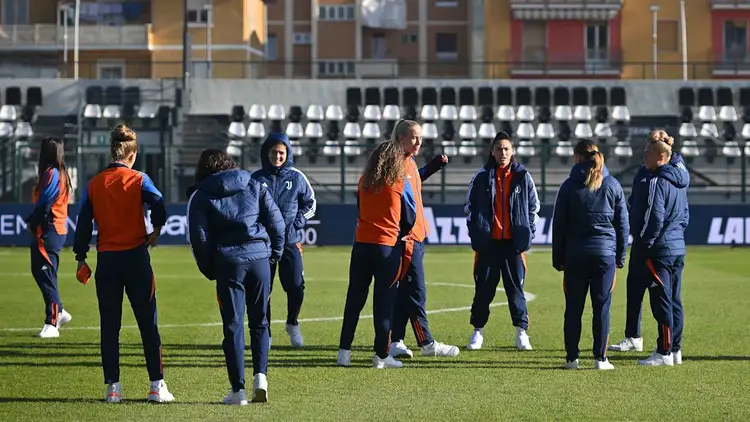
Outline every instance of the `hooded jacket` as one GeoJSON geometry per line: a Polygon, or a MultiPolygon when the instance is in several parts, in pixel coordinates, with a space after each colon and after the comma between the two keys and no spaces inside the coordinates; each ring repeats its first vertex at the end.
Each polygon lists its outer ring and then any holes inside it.
{"type": "MultiPolygon", "coordinates": [[[[467,225],[473,251],[479,252],[487,248],[491,243],[495,209],[496,181],[495,175],[497,164],[495,158],[490,154],[487,163],[475,174],[470,183],[466,198],[464,210],[467,220],[467,225]]],[[[511,165],[511,192],[509,200],[512,240],[516,249],[520,253],[528,250],[535,235],[540,206],[535,185],[531,176],[522,164],[514,161],[511,165]]]]}
{"type": "Polygon", "coordinates": [[[282,255],[284,247],[284,225],[281,213],[267,190],[251,178],[250,174],[243,170],[233,169],[216,173],[208,177],[198,184],[187,205],[188,239],[192,248],[195,260],[200,270],[210,280],[216,279],[217,270],[220,265],[237,264],[268,258],[278,260],[282,255]]]}
{"type": "Polygon", "coordinates": [[[282,133],[270,133],[264,142],[260,150],[262,168],[252,173],[252,178],[268,189],[273,199],[281,211],[286,228],[285,239],[287,244],[294,244],[302,241],[302,231],[309,220],[316,214],[316,200],[314,191],[306,176],[301,171],[294,167],[292,147],[286,134],[282,133]],[[287,159],[281,166],[277,167],[271,164],[268,155],[270,148],[278,142],[284,143],[287,150],[287,159]]]}
{"type": "Polygon", "coordinates": [[[563,182],[557,194],[553,215],[553,249],[552,256],[554,268],[561,270],[568,260],[579,260],[591,257],[605,257],[614,256],[619,267],[624,267],[629,230],[628,214],[625,197],[620,183],[610,175],[605,165],[603,169],[603,180],[600,188],[592,192],[584,184],[587,172],[592,163],[585,162],[576,164],[572,169],[569,178],[563,182]]]}
{"type": "Polygon", "coordinates": [[[640,169],[636,176],[629,201],[630,205],[630,225],[634,239],[633,243],[635,247],[644,249],[648,257],[680,256],[685,254],[684,232],[689,222],[689,206],[687,198],[687,189],[690,180],[688,172],[679,154],[673,153],[670,162],[653,171],[649,171],[645,166],[640,169]]]}

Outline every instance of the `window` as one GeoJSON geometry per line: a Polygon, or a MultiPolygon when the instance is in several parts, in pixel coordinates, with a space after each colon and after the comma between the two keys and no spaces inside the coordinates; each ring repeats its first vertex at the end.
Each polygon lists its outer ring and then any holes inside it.
{"type": "Polygon", "coordinates": [[[724,58],[728,61],[745,61],[748,57],[748,40],[747,23],[746,21],[732,20],[727,20],[724,24],[724,58]]]}
{"type": "Polygon", "coordinates": [[[435,42],[436,54],[437,59],[442,60],[455,60],[457,57],[457,35],[454,33],[437,33],[435,42]]]}
{"type": "Polygon", "coordinates": [[[125,78],[125,61],[109,60],[97,61],[97,78],[105,80],[119,80],[125,78]]]}
{"type": "Polygon", "coordinates": [[[278,60],[278,42],[277,35],[272,33],[268,33],[265,49],[265,56],[266,60],[278,60]]]}
{"type": "Polygon", "coordinates": [[[355,67],[354,62],[350,61],[327,60],[325,61],[318,61],[318,69],[319,75],[324,76],[353,76],[355,72],[355,67]]]}
{"type": "Polygon", "coordinates": [[[312,40],[311,39],[311,34],[309,33],[294,33],[293,38],[293,43],[298,45],[302,45],[311,44],[312,40]]]}
{"type": "Polygon", "coordinates": [[[2,0],[2,25],[29,25],[29,0],[2,0]]]}
{"type": "Polygon", "coordinates": [[[187,17],[188,23],[193,24],[199,24],[204,25],[209,22],[209,11],[208,9],[212,7],[212,0],[188,0],[187,9],[187,17]]]}
{"type": "Polygon", "coordinates": [[[417,34],[404,34],[402,37],[402,43],[405,44],[416,44],[418,40],[418,38],[417,34]]]}
{"type": "Polygon", "coordinates": [[[459,4],[457,0],[436,0],[434,3],[436,7],[455,7],[459,4]]]}
{"type": "Polygon", "coordinates": [[[541,21],[527,20],[523,21],[522,38],[522,54],[521,61],[525,63],[544,63],[546,56],[547,34],[547,26],[546,21],[541,21]]]}
{"type": "Polygon", "coordinates": [[[679,52],[679,23],[675,20],[659,20],[657,23],[657,50],[660,52],[679,52]]]}
{"type": "Polygon", "coordinates": [[[382,59],[386,58],[387,54],[387,41],[385,35],[381,33],[373,34],[372,38],[371,51],[371,58],[376,59],[382,59]]]}
{"type": "Polygon", "coordinates": [[[318,19],[326,21],[339,21],[354,20],[355,16],[355,12],[354,5],[350,4],[345,5],[327,5],[319,6],[318,13],[318,19]]]}
{"type": "Polygon", "coordinates": [[[586,25],[585,35],[586,53],[586,62],[605,61],[609,59],[609,44],[608,23],[590,23],[586,25]]]}

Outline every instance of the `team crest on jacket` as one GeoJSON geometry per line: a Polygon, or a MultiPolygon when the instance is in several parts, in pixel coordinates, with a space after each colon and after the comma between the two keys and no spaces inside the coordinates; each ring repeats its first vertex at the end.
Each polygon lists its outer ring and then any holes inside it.
{"type": "Polygon", "coordinates": [[[291,190],[292,186],[292,182],[291,181],[287,181],[286,184],[286,188],[287,190],[291,190]]]}

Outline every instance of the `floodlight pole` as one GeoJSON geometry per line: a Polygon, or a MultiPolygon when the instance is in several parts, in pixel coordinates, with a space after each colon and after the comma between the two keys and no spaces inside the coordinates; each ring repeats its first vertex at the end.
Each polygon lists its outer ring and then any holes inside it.
{"type": "Polygon", "coordinates": [[[74,80],[79,80],[79,48],[80,26],[80,10],[81,2],[80,0],[76,0],[75,16],[74,29],[74,80]]]}

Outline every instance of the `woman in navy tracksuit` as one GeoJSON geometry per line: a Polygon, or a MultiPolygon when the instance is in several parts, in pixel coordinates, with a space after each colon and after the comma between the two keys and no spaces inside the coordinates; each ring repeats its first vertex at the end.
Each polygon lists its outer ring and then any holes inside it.
{"type": "Polygon", "coordinates": [[[246,305],[249,321],[254,376],[252,402],[267,402],[268,323],[266,315],[270,285],[270,263],[278,262],[284,250],[284,225],[282,215],[267,189],[252,179],[248,172],[238,169],[233,161],[224,151],[210,149],[203,152],[197,165],[196,176],[197,185],[188,202],[189,239],[199,271],[210,280],[216,280],[217,296],[224,327],[223,347],[231,388],[222,402],[226,404],[247,405],[244,371],[244,315],[246,305]]]}
{"type": "Polygon", "coordinates": [[[689,212],[686,189],[681,187],[684,180],[679,167],[670,165],[674,140],[663,131],[656,131],[651,136],[646,146],[645,161],[646,175],[633,186],[630,222],[634,238],[631,250],[630,269],[633,279],[641,289],[648,289],[652,311],[658,325],[657,349],[647,359],[639,360],[638,364],[650,366],[671,366],[682,363],[681,342],[683,319],[681,297],[681,276],[684,265],[685,247],[684,232],[689,221],[689,212]]]}
{"type": "Polygon", "coordinates": [[[533,179],[524,166],[515,161],[513,145],[508,134],[500,131],[493,141],[487,163],[472,179],[466,198],[465,212],[472,249],[476,252],[474,268],[475,294],[472,305],[470,322],[474,328],[467,347],[470,351],[480,349],[483,343],[483,328],[488,320],[491,304],[501,277],[508,300],[512,322],[516,329],[516,347],[521,350],[532,350],[527,330],[529,323],[526,301],[523,289],[526,272],[525,252],[529,250],[535,234],[540,207],[533,179]]]}
{"type": "MultiPolygon", "coordinates": [[[[316,209],[315,193],[308,179],[301,171],[294,167],[292,148],[286,133],[270,133],[261,147],[262,169],[255,171],[251,177],[268,188],[269,192],[282,213],[286,229],[284,252],[278,264],[280,282],[287,296],[286,329],[293,347],[303,347],[303,339],[299,326],[298,320],[304,296],[303,258],[301,242],[303,230],[308,220],[314,216],[316,209]]],[[[272,291],[277,265],[271,264],[271,290],[272,291]]],[[[269,322],[269,337],[271,334],[270,327],[271,315],[270,301],[267,314],[269,322]]],[[[269,348],[271,343],[269,338],[269,348]]]]}
{"type": "Polygon", "coordinates": [[[566,352],[566,369],[578,369],[579,345],[581,330],[581,320],[588,291],[591,290],[593,313],[593,351],[596,369],[603,370],[615,369],[605,356],[609,333],[611,296],[615,286],[616,268],[624,268],[629,230],[626,202],[620,183],[611,176],[604,165],[604,158],[594,141],[582,139],[575,147],[574,152],[577,163],[573,168],[568,179],[561,186],[557,195],[553,217],[553,268],[564,273],[563,286],[566,302],[564,333],[566,352]]]}
{"type": "MultiPolygon", "coordinates": [[[[625,332],[625,338],[618,343],[609,346],[610,351],[643,351],[643,340],[640,333],[641,323],[641,313],[643,298],[648,287],[640,274],[639,269],[644,261],[643,252],[639,244],[634,244],[630,255],[638,258],[630,261],[627,282],[627,304],[625,332]]],[[[675,364],[681,364],[682,360],[680,351],[683,321],[683,312],[680,294],[682,273],[684,262],[684,255],[682,265],[678,265],[674,275],[676,287],[673,292],[673,339],[672,350],[675,354],[674,358],[675,364]]],[[[690,183],[690,175],[680,154],[673,152],[668,165],[660,169],[661,176],[666,178],[678,189],[687,190],[690,183]]],[[[649,179],[651,172],[643,165],[636,174],[633,181],[633,187],[649,179]]],[[[656,131],[651,135],[651,139],[661,139],[669,136],[663,131],[656,131]]],[[[683,226],[687,227],[689,220],[689,209],[686,201],[683,226]]],[[[634,189],[628,200],[629,210],[632,206],[634,189]]]]}
{"type": "Polygon", "coordinates": [[[70,179],[64,161],[64,144],[61,139],[49,137],[43,139],[40,146],[38,168],[39,176],[37,185],[34,190],[34,208],[30,216],[26,219],[27,229],[34,237],[31,247],[31,271],[41,291],[45,304],[46,314],[44,326],[38,334],[40,338],[59,338],[59,328],[71,320],[72,316],[63,307],[60,297],[58,283],[59,253],[66,239],[67,229],[68,206],[71,189],[70,179]]]}

